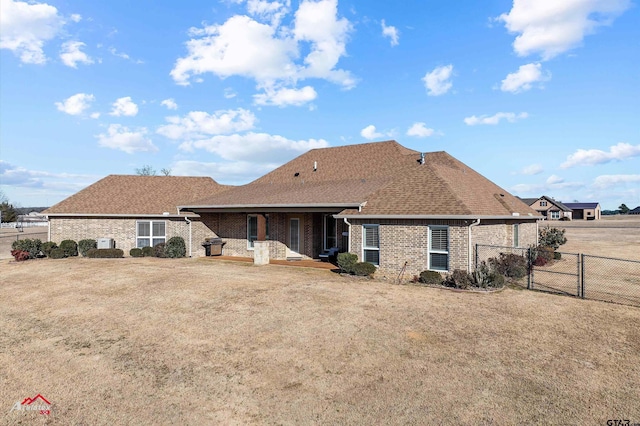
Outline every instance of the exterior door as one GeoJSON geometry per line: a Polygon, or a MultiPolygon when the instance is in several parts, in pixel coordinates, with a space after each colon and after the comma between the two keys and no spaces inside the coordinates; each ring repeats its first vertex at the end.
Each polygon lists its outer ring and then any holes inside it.
{"type": "Polygon", "coordinates": [[[288,257],[295,257],[300,255],[302,244],[301,219],[297,217],[289,217],[288,232],[288,257]]]}

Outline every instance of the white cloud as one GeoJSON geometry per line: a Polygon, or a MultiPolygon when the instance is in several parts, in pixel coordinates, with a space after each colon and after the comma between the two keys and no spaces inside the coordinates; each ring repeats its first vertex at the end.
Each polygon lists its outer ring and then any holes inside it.
{"type": "Polygon", "coordinates": [[[523,168],[521,174],[526,175],[536,175],[542,173],[544,170],[541,164],[533,164],[523,168]]]}
{"type": "Polygon", "coordinates": [[[132,154],[136,152],[151,152],[159,150],[146,135],[148,133],[146,128],[142,128],[135,130],[131,130],[127,127],[117,124],[111,124],[108,128],[106,134],[102,134],[96,135],[100,146],[121,150],[127,153],[132,154]]]}
{"type": "Polygon", "coordinates": [[[426,127],[426,123],[422,122],[416,122],[407,130],[406,134],[409,136],[418,137],[422,137],[422,138],[431,136],[435,133],[434,129],[428,128],[426,127]]]}
{"type": "Polygon", "coordinates": [[[280,90],[284,88],[294,90],[297,81],[312,78],[328,80],[348,89],[357,83],[349,72],[336,68],[338,62],[346,53],[347,36],[352,27],[348,20],[337,16],[337,0],[302,1],[297,9],[291,26],[280,25],[280,18],[275,19],[274,14],[289,13],[289,2],[250,1],[246,5],[254,18],[243,15],[232,16],[225,23],[190,29],[191,39],[185,43],[188,51],[186,56],[177,59],[171,75],[177,84],[187,85],[198,76],[207,73],[212,73],[221,78],[232,76],[241,76],[255,80],[258,89],[280,90]],[[299,55],[301,51],[309,52],[304,56],[299,55]]]}
{"type": "Polygon", "coordinates": [[[256,117],[251,111],[240,108],[236,110],[221,110],[210,114],[200,111],[192,111],[182,118],[175,116],[166,118],[169,124],[161,126],[157,129],[157,133],[174,140],[185,139],[203,139],[209,136],[246,131],[254,128],[256,117]]]}
{"type": "Polygon", "coordinates": [[[246,161],[224,162],[202,162],[187,160],[180,160],[171,165],[172,174],[176,176],[210,176],[219,183],[228,184],[244,184],[260,177],[278,167],[281,163],[269,163],[265,164],[246,161]]]}
{"type": "Polygon", "coordinates": [[[62,44],[60,55],[62,61],[65,65],[73,68],[77,68],[77,63],[82,63],[86,65],[92,64],[95,62],[88,55],[80,50],[82,48],[86,46],[85,43],[78,41],[69,41],[62,44]]]}
{"type": "Polygon", "coordinates": [[[0,49],[7,49],[12,51],[20,57],[22,63],[44,64],[47,60],[43,50],[45,43],[55,38],[60,32],[64,24],[64,20],[55,7],[44,3],[32,3],[10,0],[0,0],[0,49]]]}
{"type": "Polygon", "coordinates": [[[498,112],[492,116],[488,116],[484,115],[479,117],[474,115],[469,117],[464,118],[464,123],[470,126],[477,125],[497,125],[502,119],[506,120],[511,123],[515,122],[520,119],[528,118],[528,113],[524,112],[517,114],[510,112],[498,112]]]}
{"type": "Polygon", "coordinates": [[[113,55],[120,58],[129,60],[131,59],[129,55],[123,52],[118,52],[116,48],[114,47],[109,47],[109,52],[113,55]]]}
{"type": "Polygon", "coordinates": [[[597,188],[607,188],[612,187],[617,185],[636,184],[640,184],[640,174],[621,174],[617,175],[603,175],[597,176],[594,180],[594,186],[597,188]]]}
{"type": "Polygon", "coordinates": [[[56,106],[58,110],[70,115],[82,115],[86,110],[90,108],[91,104],[95,99],[93,94],[78,93],[69,97],[62,102],[55,102],[55,106],[56,106]]]}
{"type": "Polygon", "coordinates": [[[428,92],[428,96],[437,96],[445,94],[452,87],[452,83],[450,80],[453,70],[453,65],[451,65],[437,67],[432,71],[427,73],[422,79],[428,92]]]}
{"type": "Polygon", "coordinates": [[[254,95],[254,102],[258,105],[272,105],[282,107],[290,105],[300,106],[317,99],[317,93],[313,87],[309,86],[306,86],[300,89],[291,89],[287,88],[275,89],[266,89],[264,93],[254,95]]]}
{"type": "Polygon", "coordinates": [[[513,44],[514,51],[521,56],[526,56],[538,52],[544,60],[548,60],[581,44],[585,35],[593,33],[599,26],[610,25],[617,16],[625,11],[632,4],[630,0],[567,0],[563,1],[519,0],[514,0],[512,9],[507,13],[500,15],[497,20],[502,21],[509,32],[518,34],[513,44]]]}
{"type": "Polygon", "coordinates": [[[50,191],[65,190],[70,192],[69,194],[76,192],[96,180],[96,176],[78,174],[62,173],[56,173],[39,170],[31,170],[0,160],[0,181],[3,185],[24,188],[41,188],[50,191]]]}
{"type": "Polygon", "coordinates": [[[99,112],[95,112],[91,114],[90,113],[90,117],[93,119],[97,119],[99,118],[101,114],[99,112]]]}
{"type": "Polygon", "coordinates": [[[552,175],[548,177],[546,181],[547,184],[552,185],[560,184],[564,182],[564,179],[556,175],[552,175]]]}
{"type": "Polygon", "coordinates": [[[131,97],[123,97],[119,98],[112,104],[113,108],[109,115],[116,116],[133,116],[137,115],[138,111],[138,106],[132,101],[131,97]]]}
{"type": "Polygon", "coordinates": [[[373,125],[369,125],[361,130],[360,135],[364,138],[370,140],[379,139],[384,137],[388,135],[377,131],[375,126],[373,125]]]}
{"type": "Polygon", "coordinates": [[[178,105],[177,104],[173,98],[168,98],[170,99],[166,99],[161,102],[161,105],[166,107],[166,108],[170,110],[174,110],[178,109],[178,105]]]}
{"type": "Polygon", "coordinates": [[[82,16],[79,14],[72,14],[70,17],[71,21],[75,22],[76,23],[80,22],[82,20],[82,16]]]}
{"type": "Polygon", "coordinates": [[[233,89],[231,88],[225,88],[223,94],[223,96],[227,99],[231,99],[237,96],[237,95],[233,89]]]}
{"type": "Polygon", "coordinates": [[[517,93],[531,89],[533,83],[546,81],[550,80],[551,76],[550,72],[542,73],[541,67],[541,63],[530,63],[519,67],[517,72],[508,74],[506,78],[502,81],[501,90],[506,92],[517,93]]]}
{"type": "Polygon", "coordinates": [[[226,160],[237,161],[249,161],[263,163],[280,163],[311,149],[328,147],[328,142],[322,139],[314,139],[294,141],[278,135],[272,135],[264,133],[256,133],[251,132],[243,134],[219,135],[206,139],[195,141],[188,141],[181,144],[180,149],[191,152],[195,149],[202,149],[218,155],[226,160]]]}
{"type": "Polygon", "coordinates": [[[391,46],[395,46],[399,44],[399,33],[396,27],[392,26],[386,26],[385,20],[382,20],[381,24],[383,36],[388,37],[390,40],[391,46]]]}
{"type": "Polygon", "coordinates": [[[579,149],[574,153],[568,156],[566,161],[559,166],[564,169],[581,165],[594,165],[608,163],[614,161],[619,161],[630,158],[640,156],[640,145],[633,146],[633,145],[626,143],[619,143],[610,147],[608,152],[596,149],[585,150],[583,149],[579,149]]]}

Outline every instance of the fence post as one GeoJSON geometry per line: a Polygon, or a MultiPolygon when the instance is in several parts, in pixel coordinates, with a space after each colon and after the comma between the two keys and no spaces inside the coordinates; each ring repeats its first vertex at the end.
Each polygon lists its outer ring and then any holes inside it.
{"type": "Polygon", "coordinates": [[[475,257],[475,262],[474,266],[476,270],[478,267],[478,256],[479,244],[476,244],[475,257]]]}
{"type": "Polygon", "coordinates": [[[584,258],[585,258],[584,254],[580,254],[580,266],[581,264],[580,279],[579,277],[581,288],[580,292],[581,294],[581,298],[585,299],[585,267],[584,258]]]}
{"type": "Polygon", "coordinates": [[[528,269],[527,278],[527,289],[531,289],[531,280],[532,268],[533,264],[531,258],[532,256],[531,249],[530,246],[527,250],[527,271],[528,269]]]}

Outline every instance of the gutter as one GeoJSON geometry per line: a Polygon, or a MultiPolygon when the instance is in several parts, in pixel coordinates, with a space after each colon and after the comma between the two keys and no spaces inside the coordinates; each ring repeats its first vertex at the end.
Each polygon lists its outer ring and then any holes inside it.
{"type": "MultiPolygon", "coordinates": [[[[183,214],[127,214],[106,214],[98,213],[100,214],[92,213],[91,214],[85,213],[52,213],[45,215],[49,221],[51,217],[57,218],[58,217],[85,217],[108,218],[118,217],[125,218],[183,218],[187,217],[183,214]]],[[[197,217],[196,215],[191,217],[197,217]]]]}
{"type": "Polygon", "coordinates": [[[386,214],[381,215],[369,214],[365,215],[351,214],[337,214],[333,216],[337,218],[362,219],[433,219],[456,220],[477,220],[481,219],[488,220],[511,220],[515,219],[526,220],[538,220],[542,218],[541,216],[526,215],[528,216],[498,215],[494,216],[488,215],[411,215],[392,215],[386,214]]]}
{"type": "Polygon", "coordinates": [[[471,223],[468,227],[468,271],[466,272],[471,272],[472,268],[473,259],[472,258],[473,251],[472,244],[472,232],[471,228],[480,224],[481,220],[479,217],[475,222],[471,223]]]}
{"type": "Polygon", "coordinates": [[[344,224],[345,223],[348,227],[348,243],[347,252],[351,253],[351,224],[348,222],[346,217],[343,217],[344,224]]]}
{"type": "Polygon", "coordinates": [[[189,258],[193,257],[192,256],[192,222],[188,217],[184,217],[185,221],[188,223],[189,229],[189,258]]]}

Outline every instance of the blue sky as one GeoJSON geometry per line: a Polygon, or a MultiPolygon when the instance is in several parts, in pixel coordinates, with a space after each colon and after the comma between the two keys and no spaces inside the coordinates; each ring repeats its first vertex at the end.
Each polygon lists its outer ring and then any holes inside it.
{"type": "Polygon", "coordinates": [[[50,206],[109,174],[131,174],[144,165],[171,170],[173,175],[207,175],[224,184],[245,184],[311,148],[394,139],[407,147],[424,152],[444,150],[512,193],[522,197],[551,196],[562,201],[599,201],[605,209],[640,206],[640,3],[629,0],[572,0],[408,1],[334,0],[109,1],[49,0],[45,2],[0,0],[0,188],[15,205],[50,206]]]}

